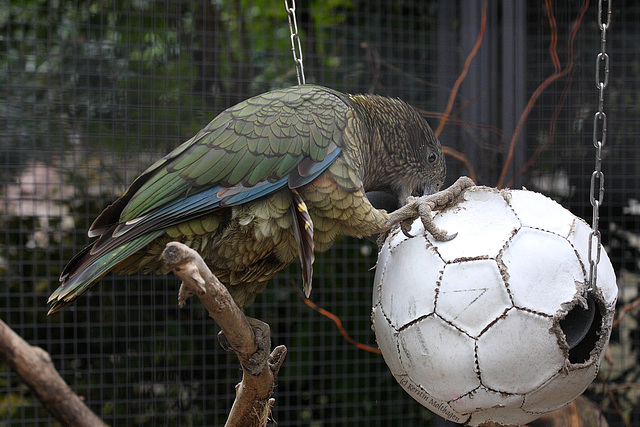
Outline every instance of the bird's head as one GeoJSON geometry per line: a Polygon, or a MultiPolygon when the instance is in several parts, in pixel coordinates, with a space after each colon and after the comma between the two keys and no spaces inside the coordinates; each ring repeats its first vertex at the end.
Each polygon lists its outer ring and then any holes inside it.
{"type": "Polygon", "coordinates": [[[368,160],[364,166],[365,184],[365,191],[379,191],[390,194],[398,201],[398,207],[404,205],[409,196],[421,196],[437,192],[444,182],[446,170],[442,146],[425,119],[412,107],[401,100],[371,95],[354,96],[364,108],[370,137],[368,160]]]}

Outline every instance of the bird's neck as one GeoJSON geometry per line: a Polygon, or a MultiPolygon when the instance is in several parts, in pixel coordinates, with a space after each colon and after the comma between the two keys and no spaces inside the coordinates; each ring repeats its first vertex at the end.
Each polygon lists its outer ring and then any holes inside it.
{"type": "Polygon", "coordinates": [[[384,108],[376,108],[377,104],[384,104],[385,98],[367,95],[358,95],[351,98],[354,103],[357,119],[357,124],[354,128],[354,140],[358,142],[354,155],[360,175],[365,191],[378,190],[379,183],[384,182],[385,166],[388,162],[388,153],[382,139],[387,137],[383,134],[391,124],[388,117],[385,117],[384,108]]]}

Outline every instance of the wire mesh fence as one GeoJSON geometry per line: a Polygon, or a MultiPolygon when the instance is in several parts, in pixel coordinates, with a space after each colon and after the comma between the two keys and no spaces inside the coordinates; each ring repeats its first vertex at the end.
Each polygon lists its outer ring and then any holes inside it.
{"type": "MultiPolygon", "coordinates": [[[[113,425],[223,425],[241,374],[235,357],[221,349],[216,338],[218,329],[196,300],[179,310],[175,277],[108,275],[70,308],[47,317],[46,301],[67,261],[91,241],[85,234],[94,218],[149,165],[200,129],[223,109],[260,92],[296,84],[286,11],[280,1],[176,1],[48,2],[24,0],[0,4],[0,269],[0,318],[31,343],[47,350],[64,379],[106,423],[113,425]]],[[[298,2],[297,15],[307,81],[350,93],[371,92],[401,98],[419,109],[435,130],[442,121],[450,98],[452,103],[439,139],[454,152],[448,159],[448,184],[461,174],[473,174],[479,184],[525,186],[553,197],[590,222],[589,183],[593,169],[592,125],[597,102],[593,68],[600,45],[596,5],[585,2],[375,1],[298,2]],[[516,144],[512,160],[507,157],[510,145],[516,144]]],[[[333,321],[305,305],[298,263],[277,275],[247,313],[272,325],[272,343],[287,345],[289,352],[279,377],[272,419],[279,425],[435,425],[435,416],[411,399],[396,383],[379,355],[361,350],[344,339],[333,321]]],[[[609,130],[603,161],[606,193],[600,221],[604,242],[618,274],[621,319],[613,333],[610,355],[587,395],[602,407],[611,426],[640,424],[637,360],[640,343],[637,308],[640,259],[640,176],[639,115],[640,8],[632,1],[616,1],[608,41],[611,70],[606,102],[609,130]]],[[[376,347],[370,324],[371,295],[377,247],[366,240],[339,238],[333,248],[315,259],[312,301],[339,318],[345,330],[357,341],[376,347]]],[[[0,425],[58,425],[13,371],[0,361],[0,425]]]]}

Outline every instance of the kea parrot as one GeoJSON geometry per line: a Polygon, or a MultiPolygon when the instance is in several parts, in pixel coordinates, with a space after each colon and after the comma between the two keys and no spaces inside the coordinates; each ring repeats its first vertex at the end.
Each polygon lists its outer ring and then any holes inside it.
{"type": "Polygon", "coordinates": [[[159,257],[168,241],[179,241],[198,251],[215,275],[229,290],[237,305],[245,310],[274,275],[299,257],[301,261],[305,294],[310,295],[314,251],[325,251],[338,235],[365,237],[384,232],[399,224],[405,229],[416,218],[421,217],[426,229],[440,240],[453,237],[433,224],[431,211],[449,204],[464,188],[474,183],[464,176],[447,190],[437,192],[445,180],[445,161],[441,145],[426,121],[411,107],[401,100],[375,95],[349,95],[317,85],[300,85],[255,96],[225,110],[194,136],[152,165],[136,179],[122,196],[104,210],[91,225],[87,235],[98,238],[73,258],[62,271],[59,286],[48,299],[51,314],[69,305],[111,270],[124,274],[139,272],[167,274],[169,270],[159,257]],[[392,212],[376,208],[367,197],[368,192],[387,206],[399,207],[392,212]]]}

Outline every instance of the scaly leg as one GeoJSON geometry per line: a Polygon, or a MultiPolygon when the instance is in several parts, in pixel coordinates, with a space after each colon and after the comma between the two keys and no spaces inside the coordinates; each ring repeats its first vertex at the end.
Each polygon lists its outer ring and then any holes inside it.
{"type": "MultiPolygon", "coordinates": [[[[246,316],[247,319],[254,333],[257,350],[254,354],[250,355],[247,361],[247,364],[242,363],[243,367],[253,375],[258,375],[261,371],[262,363],[269,355],[271,345],[270,328],[268,324],[257,319],[246,316]]],[[[218,332],[218,339],[221,346],[225,351],[234,351],[223,331],[218,332]]]]}
{"type": "Polygon", "coordinates": [[[450,234],[445,230],[440,229],[436,226],[432,216],[432,211],[437,210],[441,210],[449,205],[466,189],[476,184],[469,178],[465,176],[459,178],[455,183],[446,189],[433,194],[419,197],[410,197],[406,205],[389,214],[389,219],[385,225],[384,230],[388,230],[399,223],[403,232],[407,237],[411,237],[408,232],[414,220],[420,218],[424,226],[425,230],[432,234],[435,239],[441,241],[447,241],[456,237],[457,233],[450,234]]]}

